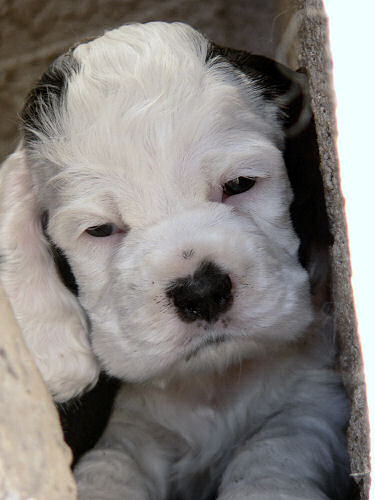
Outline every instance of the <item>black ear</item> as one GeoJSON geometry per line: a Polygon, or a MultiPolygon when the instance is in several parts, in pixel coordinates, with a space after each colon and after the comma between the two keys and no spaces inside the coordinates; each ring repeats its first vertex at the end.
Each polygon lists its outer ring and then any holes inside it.
{"type": "Polygon", "coordinates": [[[280,119],[283,125],[285,140],[283,154],[294,195],[294,199],[290,208],[291,216],[295,230],[300,240],[299,257],[301,264],[309,270],[312,292],[322,301],[329,300],[329,248],[332,243],[332,239],[325,205],[323,184],[320,169],[320,159],[314,120],[310,105],[307,78],[302,72],[296,72],[277,62],[265,57],[234,49],[224,48],[211,43],[207,56],[208,60],[216,57],[224,59],[254,82],[258,87],[265,100],[274,102],[280,108],[280,119]]]}
{"type": "Polygon", "coordinates": [[[260,55],[256,55],[236,49],[226,48],[211,44],[207,54],[207,61],[217,57],[227,61],[235,68],[244,74],[257,85],[265,100],[274,102],[280,109],[280,118],[283,123],[286,137],[296,133],[296,124],[300,128],[306,126],[311,117],[311,110],[309,104],[308,90],[307,81],[304,74],[296,72],[285,66],[269,58],[260,55]]]}

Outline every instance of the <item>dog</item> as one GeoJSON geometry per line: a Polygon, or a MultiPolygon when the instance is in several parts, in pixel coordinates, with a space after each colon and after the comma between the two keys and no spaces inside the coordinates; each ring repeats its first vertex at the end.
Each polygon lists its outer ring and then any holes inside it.
{"type": "Polygon", "coordinates": [[[56,403],[66,402],[95,386],[101,371],[122,381],[108,425],[95,447],[81,457],[75,469],[79,499],[259,500],[344,499],[349,495],[349,472],[345,433],[348,420],[348,400],[336,370],[333,325],[323,308],[327,300],[329,235],[305,76],[264,57],[217,46],[187,24],[154,22],[126,25],[79,44],[57,59],[47,70],[28,97],[21,115],[21,141],[17,149],[5,162],[1,170],[0,275],[27,344],[56,403]]]}

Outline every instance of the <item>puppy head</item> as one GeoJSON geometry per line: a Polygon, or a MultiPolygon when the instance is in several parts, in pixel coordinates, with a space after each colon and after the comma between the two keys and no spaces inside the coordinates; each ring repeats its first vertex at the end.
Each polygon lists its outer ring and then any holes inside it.
{"type": "Polygon", "coordinates": [[[301,95],[298,79],[269,61],[260,69],[261,58],[216,47],[196,31],[183,24],[152,23],[122,27],[88,43],[81,44],[53,64],[30,95],[23,112],[24,156],[30,176],[37,215],[44,218],[44,234],[52,246],[69,263],[79,303],[89,320],[92,349],[107,372],[130,381],[141,381],[167,373],[182,373],[194,369],[219,368],[244,356],[257,356],[263,349],[298,338],[312,320],[308,274],[297,258],[300,244],[289,213],[293,195],[283,157],[286,127],[290,127],[291,115],[287,110],[301,95]]]}

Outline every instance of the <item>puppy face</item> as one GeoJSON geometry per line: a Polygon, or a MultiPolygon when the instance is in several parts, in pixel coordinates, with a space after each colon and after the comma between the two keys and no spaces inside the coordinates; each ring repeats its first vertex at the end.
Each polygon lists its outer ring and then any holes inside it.
{"type": "Polygon", "coordinates": [[[93,41],[79,46],[58,62],[42,92],[32,95],[24,111],[26,152],[40,213],[48,213],[47,237],[66,255],[78,286],[78,298],[90,321],[92,349],[108,372],[130,381],[142,381],[158,375],[222,367],[245,356],[255,356],[269,347],[295,339],[311,322],[312,316],[307,273],[298,262],[298,239],[293,229],[289,211],[292,195],[282,153],[283,135],[278,106],[263,96],[258,82],[247,77],[221,57],[210,57],[210,43],[190,27],[179,24],[150,23],[123,27],[93,41]]]}

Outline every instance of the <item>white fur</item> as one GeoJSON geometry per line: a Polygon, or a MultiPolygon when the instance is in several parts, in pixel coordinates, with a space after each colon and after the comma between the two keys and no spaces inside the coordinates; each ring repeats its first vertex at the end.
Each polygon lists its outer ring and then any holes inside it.
{"type": "Polygon", "coordinates": [[[57,123],[45,115],[49,130],[29,153],[26,166],[23,151],[15,153],[3,170],[4,183],[22,191],[6,194],[1,214],[2,253],[10,256],[1,276],[27,341],[50,388],[59,401],[73,395],[97,379],[97,366],[88,347],[83,309],[90,319],[92,349],[106,371],[131,383],[122,387],[110,424],[98,445],[81,460],[76,471],[80,499],[167,499],[177,490],[183,499],[203,499],[218,486],[220,500],[258,499],[327,499],[320,487],[321,463],[331,472],[333,451],[345,454],[342,430],[347,405],[337,376],[329,367],[331,355],[316,348],[314,320],[307,274],[297,260],[298,241],[288,213],[292,195],[280,148],[283,139],[275,105],[265,102],[254,84],[229,69],[227,63],[205,63],[208,41],[200,34],[183,24],[152,23],[126,26],[76,48],[72,53],[81,66],[70,80],[63,108],[56,111],[57,123]],[[214,323],[182,323],[164,291],[171,281],[190,274],[205,260],[213,261],[229,275],[233,285],[234,305],[214,323]],[[49,210],[48,235],[66,253],[79,286],[79,304],[59,282],[40,231],[35,225],[37,205],[49,210]],[[222,184],[239,176],[256,177],[256,184],[250,191],[222,200],[222,184]],[[88,227],[113,222],[123,232],[97,239],[84,232],[88,227]],[[226,340],[220,344],[211,342],[223,336],[226,340]]]}
{"type": "Polygon", "coordinates": [[[30,175],[22,150],[18,150],[4,163],[1,170],[0,199],[0,252],[2,261],[0,278],[10,300],[25,340],[50,391],[57,401],[65,401],[91,386],[96,382],[99,372],[99,367],[92,353],[87,340],[87,320],[79,304],[58,278],[54,264],[51,258],[47,243],[43,237],[34,196],[31,187],[30,175]]]}

